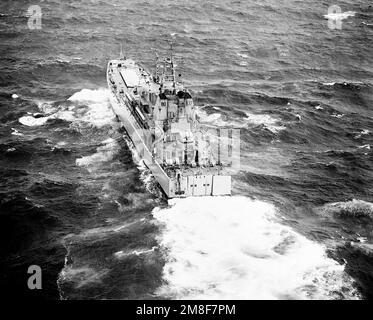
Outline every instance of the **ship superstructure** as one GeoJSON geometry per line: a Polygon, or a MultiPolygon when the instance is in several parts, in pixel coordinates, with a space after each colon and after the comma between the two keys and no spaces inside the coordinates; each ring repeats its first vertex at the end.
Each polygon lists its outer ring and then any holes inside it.
{"type": "Polygon", "coordinates": [[[220,138],[209,136],[202,128],[196,116],[196,111],[191,94],[176,78],[174,59],[173,61],[172,51],[170,56],[161,60],[156,56],[156,65],[154,74],[150,73],[144,68],[133,60],[122,56],[118,59],[109,61],[107,69],[107,81],[110,92],[110,99],[113,110],[125,128],[135,148],[162,188],[168,198],[178,197],[216,195],[231,195],[231,176],[225,172],[223,162],[219,155],[219,142],[213,147],[212,140],[220,138]]]}

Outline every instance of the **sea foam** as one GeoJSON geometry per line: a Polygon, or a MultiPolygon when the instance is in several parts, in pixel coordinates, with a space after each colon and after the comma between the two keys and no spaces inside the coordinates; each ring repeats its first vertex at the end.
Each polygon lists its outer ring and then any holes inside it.
{"type": "Polygon", "coordinates": [[[339,299],[341,294],[346,298],[356,298],[356,293],[352,286],[352,281],[344,272],[344,266],[327,257],[323,246],[308,239],[281,223],[273,205],[260,201],[256,201],[243,197],[202,197],[170,200],[170,207],[165,209],[155,209],[152,214],[164,227],[159,239],[166,256],[166,263],[163,276],[166,283],[156,292],[159,296],[177,299],[333,299],[336,291],[339,299]]]}
{"type": "Polygon", "coordinates": [[[41,126],[46,124],[49,119],[59,119],[67,121],[92,125],[99,128],[113,123],[115,116],[110,106],[109,99],[109,91],[106,89],[98,89],[94,90],[86,89],[82,89],[81,91],[77,92],[67,99],[73,104],[65,104],[57,105],[49,103],[39,103],[38,107],[43,112],[44,116],[27,115],[20,118],[19,122],[27,126],[41,126]]]}
{"type": "Polygon", "coordinates": [[[114,139],[110,138],[102,142],[102,145],[97,148],[97,152],[91,155],[87,156],[85,156],[76,160],[76,164],[79,166],[88,167],[86,168],[91,169],[95,168],[105,162],[112,160],[114,156],[117,152],[119,148],[118,144],[117,143],[114,139]]]}

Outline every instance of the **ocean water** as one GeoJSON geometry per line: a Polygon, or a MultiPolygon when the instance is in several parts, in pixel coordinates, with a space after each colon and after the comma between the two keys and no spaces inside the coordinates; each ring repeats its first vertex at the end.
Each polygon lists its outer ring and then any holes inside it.
{"type": "Polygon", "coordinates": [[[373,8],[370,0],[340,1],[342,29],[329,29],[327,16],[332,1],[287,0],[243,1],[234,0],[198,1],[71,0],[62,2],[47,0],[37,3],[42,9],[42,29],[29,30],[27,12],[31,2],[2,0],[0,4],[0,271],[0,286],[8,295],[32,299],[210,299],[373,299],[373,157],[371,149],[373,130],[373,8]],[[118,56],[121,42],[126,54],[152,70],[155,47],[161,55],[168,51],[170,38],[174,44],[176,60],[184,82],[193,94],[201,121],[210,125],[230,125],[241,130],[241,168],[233,178],[233,195],[229,197],[166,200],[161,196],[153,178],[130,147],[124,131],[116,121],[109,104],[105,75],[107,61],[118,56]],[[39,265],[43,272],[43,291],[27,290],[27,267],[33,264],[39,265]]]}

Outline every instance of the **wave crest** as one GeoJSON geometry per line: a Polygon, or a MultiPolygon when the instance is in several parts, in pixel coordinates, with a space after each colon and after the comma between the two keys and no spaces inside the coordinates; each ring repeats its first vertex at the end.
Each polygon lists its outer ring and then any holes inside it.
{"type": "Polygon", "coordinates": [[[51,103],[39,103],[39,108],[44,114],[39,113],[31,115],[27,115],[20,118],[19,122],[27,126],[41,126],[47,124],[50,119],[58,119],[70,122],[81,123],[95,126],[95,127],[100,128],[106,125],[110,125],[114,122],[115,116],[110,106],[108,95],[109,91],[105,89],[89,90],[91,89],[82,89],[81,91],[77,92],[67,99],[67,101],[51,103]]]}
{"type": "Polygon", "coordinates": [[[366,201],[353,199],[353,200],[345,202],[338,202],[326,205],[324,209],[340,217],[357,218],[367,217],[368,218],[373,219],[373,203],[367,202],[366,201]]]}

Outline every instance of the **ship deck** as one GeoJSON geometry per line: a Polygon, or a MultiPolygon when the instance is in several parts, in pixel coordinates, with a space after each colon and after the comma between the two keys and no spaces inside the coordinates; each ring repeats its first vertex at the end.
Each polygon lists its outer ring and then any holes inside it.
{"type": "MultiPolygon", "coordinates": [[[[136,63],[132,61],[122,62],[124,61],[115,61],[114,59],[112,68],[113,72],[112,75],[114,81],[118,88],[128,89],[132,94],[135,87],[141,87],[145,89],[150,92],[159,93],[159,85],[154,82],[150,73],[136,63]]],[[[136,96],[132,97],[136,99],[136,96]]]]}

